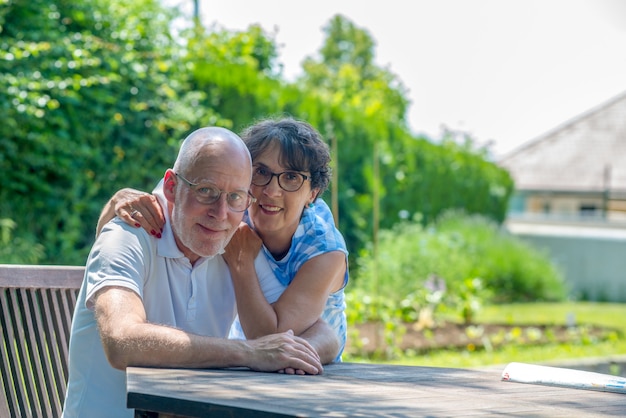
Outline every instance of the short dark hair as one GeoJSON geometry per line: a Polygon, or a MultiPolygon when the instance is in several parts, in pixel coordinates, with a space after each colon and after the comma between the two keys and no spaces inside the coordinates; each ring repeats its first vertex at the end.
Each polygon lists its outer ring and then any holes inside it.
{"type": "Polygon", "coordinates": [[[280,155],[280,164],[291,170],[310,172],[311,176],[311,187],[319,189],[318,197],[327,189],[331,176],[331,169],[329,164],[331,160],[329,148],[319,132],[309,123],[291,118],[281,118],[279,119],[266,119],[256,123],[244,130],[242,137],[251,155],[253,165],[256,158],[275,142],[279,143],[280,155]]]}

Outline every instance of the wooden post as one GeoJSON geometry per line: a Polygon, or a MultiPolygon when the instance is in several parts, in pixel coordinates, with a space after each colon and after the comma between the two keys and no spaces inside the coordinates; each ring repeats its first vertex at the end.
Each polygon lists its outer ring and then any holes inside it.
{"type": "Polygon", "coordinates": [[[338,152],[337,139],[335,135],[332,135],[330,139],[331,141],[332,159],[333,163],[332,168],[331,198],[332,207],[331,208],[335,222],[335,226],[339,229],[338,197],[338,176],[339,167],[338,160],[338,152]]]}

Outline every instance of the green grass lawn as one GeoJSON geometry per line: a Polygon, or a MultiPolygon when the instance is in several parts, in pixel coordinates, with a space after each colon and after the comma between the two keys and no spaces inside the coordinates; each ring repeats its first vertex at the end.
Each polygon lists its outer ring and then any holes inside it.
{"type": "MultiPolygon", "coordinates": [[[[595,325],[616,329],[607,341],[581,341],[571,344],[548,344],[540,346],[528,346],[511,344],[491,350],[462,351],[446,350],[438,350],[425,354],[408,355],[386,362],[397,364],[442,367],[481,367],[506,364],[510,362],[545,363],[564,361],[585,358],[604,357],[626,355],[626,304],[577,302],[569,303],[546,303],[499,305],[484,307],[476,316],[476,323],[505,323],[517,325],[568,325],[568,318],[574,318],[577,325],[595,325]]],[[[351,358],[346,361],[368,361],[365,359],[351,358]]]]}

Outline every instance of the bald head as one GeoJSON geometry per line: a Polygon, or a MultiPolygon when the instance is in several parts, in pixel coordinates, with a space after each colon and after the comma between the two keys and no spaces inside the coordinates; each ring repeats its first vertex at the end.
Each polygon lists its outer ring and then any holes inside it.
{"type": "Polygon", "coordinates": [[[204,160],[210,160],[224,158],[228,159],[233,165],[233,170],[241,169],[246,170],[251,166],[251,161],[249,151],[240,137],[231,131],[227,129],[219,127],[204,127],[193,132],[182,142],[174,167],[174,171],[185,173],[192,167],[204,160]],[[242,168],[237,164],[243,164],[242,168]]]}

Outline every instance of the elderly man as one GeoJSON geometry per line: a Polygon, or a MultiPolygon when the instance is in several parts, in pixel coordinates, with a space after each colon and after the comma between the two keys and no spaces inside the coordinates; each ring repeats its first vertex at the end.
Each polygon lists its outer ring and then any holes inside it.
{"type": "Polygon", "coordinates": [[[253,198],[249,193],[251,178],[251,159],[246,147],[237,135],[223,128],[201,128],[187,137],[181,147],[173,168],[166,171],[163,180],[163,195],[159,197],[166,213],[167,221],[160,239],[116,219],[105,225],[93,246],[86,265],[86,273],[73,321],[70,345],[70,373],[63,417],[133,417],[133,411],[126,408],[125,371],[126,366],[213,367],[243,366],[262,371],[296,370],[311,374],[322,373],[322,366],[317,346],[324,338],[306,340],[287,332],[247,341],[225,339],[236,313],[235,297],[227,266],[220,255],[236,230],[253,198]]]}

